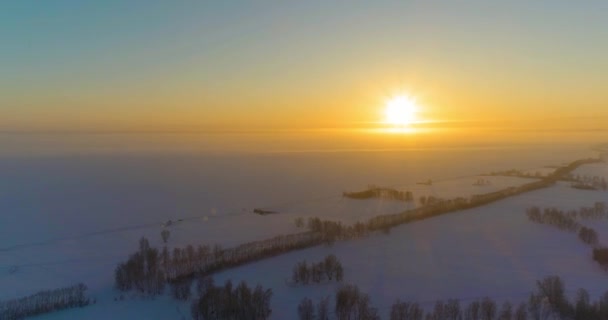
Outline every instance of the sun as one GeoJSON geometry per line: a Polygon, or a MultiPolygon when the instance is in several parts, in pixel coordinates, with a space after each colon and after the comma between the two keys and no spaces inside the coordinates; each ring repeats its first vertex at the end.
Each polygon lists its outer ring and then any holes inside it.
{"type": "Polygon", "coordinates": [[[415,99],[408,95],[399,95],[391,98],[386,102],[385,107],[385,122],[392,125],[405,127],[410,125],[416,122],[417,118],[416,114],[419,108],[415,99]]]}

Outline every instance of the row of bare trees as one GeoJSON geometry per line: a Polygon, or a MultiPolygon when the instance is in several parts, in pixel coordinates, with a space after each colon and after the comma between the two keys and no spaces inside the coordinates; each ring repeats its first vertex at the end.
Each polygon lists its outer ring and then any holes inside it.
{"type": "Polygon", "coordinates": [[[580,223],[577,222],[573,216],[555,208],[548,208],[542,209],[538,207],[534,206],[526,210],[526,214],[529,220],[533,222],[541,224],[545,224],[553,226],[565,231],[573,232],[577,232],[581,227],[580,223]]]}
{"type": "Polygon", "coordinates": [[[26,297],[0,302],[0,319],[8,320],[19,319],[66,309],[78,307],[83,307],[89,304],[90,300],[86,296],[87,285],[80,283],[72,286],[58,289],[42,291],[26,297]]]}
{"type": "MultiPolygon", "coordinates": [[[[539,320],[559,319],[564,320],[603,320],[608,319],[608,291],[597,300],[592,302],[587,291],[583,289],[578,290],[573,300],[567,298],[562,280],[556,276],[551,276],[537,282],[536,290],[529,295],[527,301],[515,305],[508,301],[503,302],[500,307],[496,301],[488,297],[474,300],[465,305],[461,305],[460,301],[456,299],[436,301],[433,307],[427,311],[420,303],[397,300],[390,308],[390,320],[539,320]]],[[[330,302],[328,298],[323,299],[315,306],[312,300],[306,298],[301,301],[298,307],[298,315],[300,320],[376,320],[380,319],[377,309],[371,306],[369,296],[360,292],[356,286],[344,286],[338,290],[335,296],[335,307],[332,313],[328,310],[330,302]]]]}
{"type": "Polygon", "coordinates": [[[565,166],[559,168],[549,175],[540,178],[540,180],[531,182],[515,187],[510,187],[497,191],[489,193],[473,195],[469,198],[459,197],[452,199],[442,199],[430,196],[420,198],[420,202],[422,207],[400,213],[383,215],[372,218],[366,224],[366,231],[370,231],[381,230],[385,231],[395,226],[452,212],[481,206],[499,200],[531,191],[548,187],[568,175],[577,168],[582,165],[596,163],[602,160],[594,158],[577,160],[565,166]]]}
{"type": "Polygon", "coordinates": [[[570,210],[566,211],[555,208],[545,208],[541,209],[540,207],[536,206],[531,207],[526,210],[526,214],[531,221],[539,223],[560,224],[558,220],[564,220],[568,219],[573,222],[577,219],[589,220],[590,219],[603,219],[608,218],[608,207],[605,202],[595,202],[593,206],[585,206],[581,207],[577,210],[570,210]]]}
{"type": "Polygon", "coordinates": [[[140,241],[138,251],[130,255],[126,262],[119,264],[115,271],[115,287],[122,291],[136,290],[142,293],[153,295],[159,294],[163,292],[166,282],[179,283],[186,279],[193,279],[198,276],[205,276],[229,268],[252,262],[291,251],[318,245],[327,241],[328,235],[318,232],[306,232],[296,234],[280,236],[265,240],[246,243],[233,248],[223,248],[218,245],[212,247],[206,246],[200,246],[196,248],[190,245],[184,248],[174,248],[170,250],[165,247],[160,252],[155,248],[150,247],[148,240],[144,237],[140,241]]]}
{"type": "Polygon", "coordinates": [[[580,240],[589,245],[595,248],[599,247],[599,240],[597,232],[592,228],[586,227],[580,224],[576,219],[591,219],[606,218],[608,215],[608,211],[604,202],[597,202],[591,207],[583,207],[578,210],[563,211],[555,208],[546,208],[542,209],[536,206],[527,209],[526,213],[530,221],[541,224],[546,224],[554,226],[562,230],[573,232],[577,232],[580,240]]]}
{"type": "Polygon", "coordinates": [[[469,198],[459,197],[452,199],[428,198],[420,199],[422,207],[400,213],[383,215],[372,218],[366,222],[366,232],[380,230],[385,231],[395,226],[433,217],[455,211],[473,208],[494,202],[502,199],[531,191],[548,187],[552,185],[570,173],[581,165],[595,163],[601,160],[592,158],[590,159],[583,159],[575,161],[566,166],[558,168],[551,174],[542,178],[541,180],[531,182],[515,187],[509,187],[498,191],[482,194],[473,195],[469,198]]]}
{"type": "Polygon", "coordinates": [[[344,271],[341,263],[334,254],[325,257],[324,260],[317,263],[311,263],[309,267],[308,263],[305,260],[298,263],[294,266],[292,276],[292,282],[296,284],[301,284],[318,283],[326,281],[333,281],[342,282],[344,271]]]}
{"type": "Polygon", "coordinates": [[[379,230],[386,231],[395,226],[429,218],[461,210],[469,209],[483,205],[512,196],[549,186],[554,183],[547,178],[543,180],[531,182],[517,187],[510,187],[499,191],[483,194],[474,195],[469,198],[459,197],[452,199],[426,198],[422,201],[424,205],[418,208],[395,214],[380,215],[369,219],[365,225],[367,232],[379,230]]]}
{"type": "Polygon", "coordinates": [[[577,210],[564,211],[554,208],[548,208],[542,209],[536,206],[527,209],[526,213],[530,221],[537,223],[551,225],[563,230],[577,233],[580,240],[593,248],[592,256],[594,261],[598,263],[606,270],[608,270],[608,248],[601,246],[597,232],[592,228],[581,225],[576,219],[599,219],[608,217],[608,210],[605,202],[596,202],[592,207],[582,207],[577,210]]]}

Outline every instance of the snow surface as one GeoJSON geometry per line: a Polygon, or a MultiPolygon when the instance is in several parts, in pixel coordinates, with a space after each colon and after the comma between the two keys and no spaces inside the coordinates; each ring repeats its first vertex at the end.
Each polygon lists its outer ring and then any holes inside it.
{"type": "MultiPolygon", "coordinates": [[[[592,205],[597,201],[608,201],[608,192],[578,191],[563,183],[554,187],[533,192],[485,206],[393,228],[389,235],[338,243],[330,247],[317,247],[263,261],[219,274],[215,278],[219,283],[226,280],[256,282],[274,289],[273,308],[273,319],[294,318],[299,300],[304,297],[319,299],[334,293],[336,286],[312,286],[293,289],[285,285],[284,279],[288,278],[294,265],[300,260],[317,261],[331,253],[336,254],[345,267],[345,282],[357,284],[363,292],[370,294],[373,303],[386,317],[391,304],[398,298],[426,302],[430,305],[436,300],[454,298],[467,299],[486,296],[520,302],[534,289],[535,281],[551,275],[560,275],[571,293],[582,286],[595,298],[608,289],[608,277],[591,258],[591,249],[580,242],[575,234],[567,233],[552,227],[530,223],[525,215],[525,209],[531,205],[552,206],[566,209],[592,205]],[[272,269],[272,273],[263,272],[272,269]]],[[[582,222],[597,229],[602,243],[608,243],[608,221],[590,221],[582,222]]]]}
{"type": "MultiPolygon", "coordinates": [[[[350,223],[380,214],[399,212],[416,204],[385,200],[352,200],[341,197],[342,191],[358,191],[373,183],[413,191],[416,198],[422,195],[450,198],[488,192],[533,181],[529,179],[506,177],[479,177],[475,173],[514,168],[540,168],[547,164],[566,162],[579,158],[585,152],[544,155],[521,159],[501,154],[474,153],[480,163],[460,159],[471,157],[471,150],[454,157],[434,152],[425,156],[401,155],[362,155],[358,163],[349,163],[351,156],[251,156],[244,160],[221,157],[143,157],[135,156],[105,157],[0,158],[0,300],[20,297],[43,289],[60,287],[82,281],[88,285],[96,304],[82,309],[66,311],[40,317],[44,319],[131,319],[135,318],[172,319],[189,318],[189,306],[162,296],[150,301],[128,295],[124,301],[113,301],[121,294],[112,289],[114,267],[135,249],[140,236],[147,236],[153,245],[160,246],[161,222],[184,219],[170,227],[169,247],[216,243],[228,246],[298,231],[294,224],[294,218],[316,216],[350,223]],[[276,210],[280,214],[263,216],[250,213],[255,206],[276,210]],[[488,186],[473,186],[478,177],[491,180],[488,186]],[[415,183],[429,178],[435,181],[431,187],[415,183]],[[369,165],[378,163],[382,169],[374,169],[369,165]],[[16,265],[17,272],[9,272],[16,265]]],[[[216,276],[216,284],[228,279],[261,284],[274,290],[272,302],[273,320],[294,318],[297,303],[305,296],[316,299],[334,294],[337,285],[331,284],[293,288],[284,283],[295,263],[302,260],[315,261],[330,253],[336,254],[346,268],[345,282],[356,284],[372,297],[372,301],[384,314],[396,298],[430,301],[441,298],[491,296],[495,298],[522,298],[534,285],[534,281],[548,275],[560,274],[569,288],[584,287],[596,294],[608,287],[602,271],[591,261],[590,252],[574,235],[528,222],[524,214],[525,208],[532,205],[574,208],[608,200],[606,192],[577,190],[562,184],[551,188],[530,193],[486,206],[394,228],[389,235],[375,235],[367,238],[294,252],[224,272],[216,276]]],[[[589,175],[607,175],[606,164],[583,166],[577,171],[589,175]]],[[[588,221],[600,234],[600,241],[608,244],[605,221],[588,221]]]]}

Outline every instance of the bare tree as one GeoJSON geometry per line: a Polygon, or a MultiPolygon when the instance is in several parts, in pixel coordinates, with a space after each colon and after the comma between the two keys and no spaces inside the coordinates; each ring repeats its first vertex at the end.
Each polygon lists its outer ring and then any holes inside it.
{"type": "Polygon", "coordinates": [[[499,313],[498,320],[511,320],[513,316],[513,310],[511,303],[507,301],[503,304],[499,313]]]}
{"type": "Polygon", "coordinates": [[[298,306],[298,315],[300,320],[313,320],[315,316],[314,312],[314,308],[312,300],[308,298],[304,298],[300,303],[298,306]]]}
{"type": "Polygon", "coordinates": [[[482,299],[480,311],[480,315],[481,315],[480,319],[483,320],[492,320],[495,318],[497,310],[496,304],[491,298],[487,297],[486,297],[482,299]]]}
{"type": "Polygon", "coordinates": [[[329,297],[324,297],[326,298],[321,299],[317,305],[317,320],[329,320],[329,297]]]}
{"type": "Polygon", "coordinates": [[[166,229],[163,229],[161,232],[161,236],[163,243],[165,243],[166,244],[170,236],[170,231],[166,229]]]}

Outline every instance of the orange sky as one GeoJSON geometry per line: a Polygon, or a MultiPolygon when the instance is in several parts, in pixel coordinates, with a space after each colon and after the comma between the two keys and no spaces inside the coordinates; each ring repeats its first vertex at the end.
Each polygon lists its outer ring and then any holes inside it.
{"type": "Polygon", "coordinates": [[[379,2],[372,4],[286,3],[280,5],[226,4],[155,5],[143,6],[112,1],[95,5],[62,2],[36,7],[14,3],[0,14],[3,27],[0,88],[0,130],[35,131],[43,130],[70,131],[217,131],[339,129],[377,127],[383,119],[384,103],[390,96],[404,92],[415,96],[420,103],[419,118],[435,129],[457,128],[474,132],[490,128],[499,132],[539,129],[545,130],[602,129],[608,121],[608,96],[604,86],[608,82],[607,41],[608,24],[603,13],[608,6],[602,2],[580,4],[518,1],[493,5],[481,0],[464,3],[437,5],[425,1],[379,2]]]}

